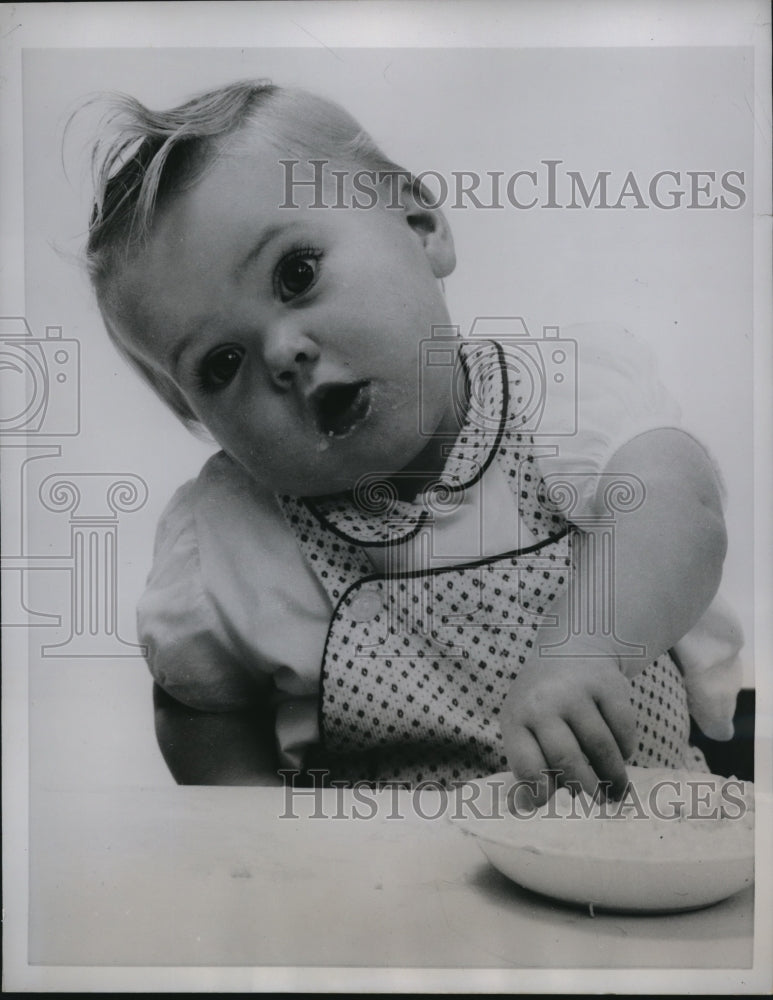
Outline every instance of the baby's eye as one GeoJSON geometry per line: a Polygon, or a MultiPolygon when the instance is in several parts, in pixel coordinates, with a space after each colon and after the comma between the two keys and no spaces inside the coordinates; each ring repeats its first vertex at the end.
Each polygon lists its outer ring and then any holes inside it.
{"type": "Polygon", "coordinates": [[[225,387],[233,380],[241,364],[244,354],[243,348],[234,346],[229,346],[216,349],[206,356],[199,369],[199,378],[203,388],[212,390],[225,387]]]}
{"type": "Polygon", "coordinates": [[[281,299],[285,301],[302,294],[310,289],[316,281],[320,264],[320,254],[311,250],[304,250],[294,252],[283,259],[279,264],[276,271],[276,279],[277,291],[281,299]]]}

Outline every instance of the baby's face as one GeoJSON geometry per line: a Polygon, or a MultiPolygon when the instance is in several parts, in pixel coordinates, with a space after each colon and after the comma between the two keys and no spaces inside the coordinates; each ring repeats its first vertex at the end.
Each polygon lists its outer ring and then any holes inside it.
{"type": "Polygon", "coordinates": [[[453,249],[442,217],[413,208],[281,208],[285,195],[280,153],[260,138],[252,138],[249,150],[225,154],[193,187],[169,200],[157,215],[148,246],[119,278],[119,298],[125,305],[111,318],[129,349],[169,376],[222,448],[274,491],[316,496],[351,488],[364,473],[394,474],[417,458],[428,447],[427,428],[449,426],[453,409],[449,371],[441,366],[420,371],[420,341],[430,337],[433,324],[448,324],[449,318],[438,280],[453,268],[453,249]]]}

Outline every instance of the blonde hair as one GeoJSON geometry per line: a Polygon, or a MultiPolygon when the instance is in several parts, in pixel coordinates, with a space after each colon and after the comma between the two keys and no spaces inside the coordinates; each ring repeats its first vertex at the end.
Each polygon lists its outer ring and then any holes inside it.
{"type": "Polygon", "coordinates": [[[198,421],[175,384],[130,351],[117,334],[109,317],[114,311],[111,290],[122,267],[149,237],[155,213],[167,197],[194,184],[215,160],[229,138],[248,127],[259,127],[267,138],[278,143],[290,156],[325,158],[385,174],[406,172],[384,155],[371,137],[348,112],[332,101],[300,89],[279,87],[265,80],[236,82],[201,94],[167,111],[153,111],[131,96],[120,94],[109,95],[103,122],[107,135],[96,140],[92,152],[94,196],[86,249],[87,268],[108,333],[122,355],[187,425],[198,421]]]}

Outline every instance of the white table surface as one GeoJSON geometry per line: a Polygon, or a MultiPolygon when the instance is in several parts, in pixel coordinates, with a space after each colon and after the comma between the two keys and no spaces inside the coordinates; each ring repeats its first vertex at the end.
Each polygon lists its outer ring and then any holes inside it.
{"type": "MultiPolygon", "coordinates": [[[[462,968],[747,968],[752,962],[753,889],[698,912],[655,916],[597,914],[558,904],[517,887],[490,867],[477,846],[444,819],[424,819],[413,809],[411,792],[401,792],[397,808],[403,819],[388,819],[394,808],[391,792],[381,793],[374,819],[351,819],[351,797],[344,802],[345,819],[311,819],[312,799],[297,800],[292,809],[302,818],[280,818],[287,800],[281,788],[32,789],[30,809],[30,963],[45,965],[122,966],[352,966],[462,968]]],[[[321,808],[329,816],[336,812],[336,792],[329,791],[321,808]]]]}

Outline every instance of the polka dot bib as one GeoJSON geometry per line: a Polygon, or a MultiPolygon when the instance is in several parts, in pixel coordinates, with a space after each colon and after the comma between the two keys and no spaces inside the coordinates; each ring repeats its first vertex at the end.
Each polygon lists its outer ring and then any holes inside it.
{"type": "MultiPolygon", "coordinates": [[[[281,495],[277,499],[302,551],[334,607],[324,651],[319,700],[321,746],[307,765],[329,768],[333,777],[349,780],[419,782],[432,779],[444,785],[508,768],[497,719],[507,691],[533,649],[539,625],[550,622],[550,608],[571,581],[571,542],[576,530],[548,505],[537,468],[531,436],[518,430],[521,425],[518,370],[506,364],[502,348],[493,342],[475,342],[460,351],[469,387],[470,404],[464,426],[453,443],[440,481],[417,503],[400,502],[390,485],[373,478],[351,494],[312,500],[281,495]],[[492,557],[469,560],[448,568],[375,573],[366,551],[373,546],[389,549],[422,535],[430,544],[438,507],[476,483],[494,461],[503,469],[528,536],[520,548],[492,557]]],[[[632,700],[636,706],[639,747],[631,763],[685,767],[689,726],[684,685],[674,661],[666,654],[632,681],[632,700]]]]}

